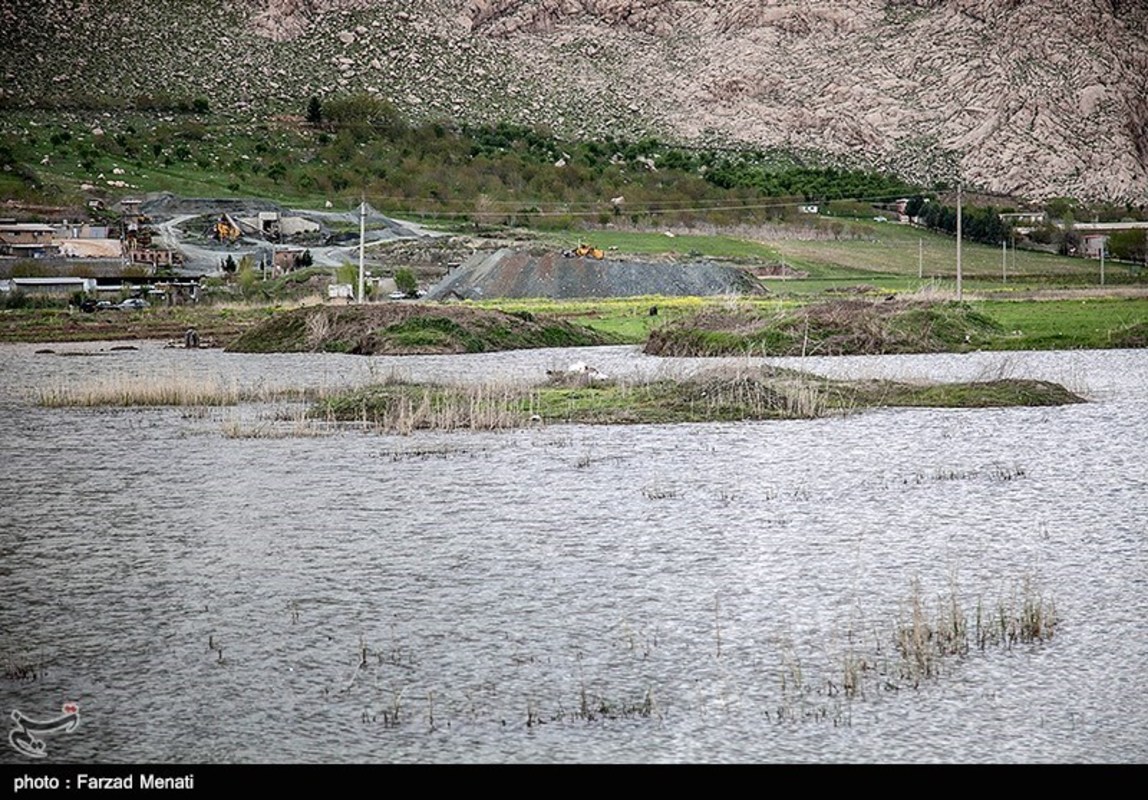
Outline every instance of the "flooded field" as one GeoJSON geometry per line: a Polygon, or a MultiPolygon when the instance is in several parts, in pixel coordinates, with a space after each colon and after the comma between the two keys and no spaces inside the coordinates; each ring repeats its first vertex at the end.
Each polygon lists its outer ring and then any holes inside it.
{"type": "MultiPolygon", "coordinates": [[[[106,381],[174,377],[262,388],[335,388],[393,376],[458,382],[541,381],[547,371],[581,360],[614,377],[681,374],[707,362],[650,358],[629,347],[405,358],[328,355],[242,355],[134,344],[0,345],[3,475],[0,490],[0,706],[38,720],[57,716],[66,701],[79,705],[80,726],[43,737],[50,762],[364,762],[368,763],[749,762],[1141,763],[1148,760],[1148,467],[1148,352],[1092,351],[772,360],[831,376],[957,381],[1017,376],[1057,381],[1091,400],[1079,406],[977,410],[887,409],[806,421],[616,427],[550,425],[513,431],[382,435],[367,428],[305,425],[298,406],[282,402],[211,408],[45,408],[36,393],[106,381]]],[[[8,742],[0,763],[30,762],[8,742]]]]}

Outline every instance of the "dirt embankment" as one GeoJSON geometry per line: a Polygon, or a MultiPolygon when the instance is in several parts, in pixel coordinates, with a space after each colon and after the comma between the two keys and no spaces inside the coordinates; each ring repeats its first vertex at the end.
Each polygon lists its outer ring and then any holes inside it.
{"type": "Polygon", "coordinates": [[[1003,333],[997,322],[961,303],[944,303],[853,300],[837,300],[766,315],[755,309],[711,309],[682,320],[677,320],[652,332],[644,348],[647,354],[667,356],[705,356],[754,354],[765,356],[836,355],[864,355],[908,353],[963,352],[981,347],[1003,333]]]}
{"type": "Polygon", "coordinates": [[[235,352],[337,352],[368,355],[434,354],[467,353],[547,347],[569,347],[614,344],[609,337],[582,326],[525,312],[513,313],[456,306],[443,306],[420,303],[386,303],[363,305],[306,307],[278,314],[245,332],[225,349],[235,352]]]}

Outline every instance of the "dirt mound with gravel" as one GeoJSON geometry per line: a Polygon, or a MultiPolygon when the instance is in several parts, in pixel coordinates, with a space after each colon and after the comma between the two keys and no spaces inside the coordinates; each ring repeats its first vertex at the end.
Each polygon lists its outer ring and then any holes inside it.
{"type": "Polygon", "coordinates": [[[433,287],[426,296],[430,300],[513,298],[549,298],[562,299],[652,296],[700,296],[758,294],[768,293],[759,280],[746,270],[739,267],[702,261],[683,263],[664,262],[658,263],[624,259],[569,256],[553,251],[528,251],[504,248],[491,252],[479,252],[433,287]]]}

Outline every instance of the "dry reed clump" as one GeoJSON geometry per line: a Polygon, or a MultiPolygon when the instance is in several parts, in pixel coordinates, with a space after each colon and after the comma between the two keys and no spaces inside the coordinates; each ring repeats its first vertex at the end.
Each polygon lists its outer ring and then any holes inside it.
{"type": "Polygon", "coordinates": [[[504,430],[523,426],[533,413],[534,395],[517,386],[503,385],[482,385],[470,387],[400,384],[389,384],[370,387],[326,404],[315,413],[331,421],[348,421],[388,433],[409,434],[416,430],[504,430]]]}
{"type": "Polygon", "coordinates": [[[140,378],[116,377],[78,386],[59,386],[39,390],[35,398],[38,404],[46,407],[151,406],[211,406],[234,405],[246,399],[244,391],[236,384],[226,384],[221,381],[208,382],[186,377],[140,378]]]}
{"type": "Polygon", "coordinates": [[[685,383],[691,402],[699,403],[705,408],[715,411],[722,408],[741,408],[747,418],[815,419],[826,415],[831,409],[831,395],[828,381],[812,375],[767,367],[762,369],[719,368],[701,373],[685,383]]]}
{"type": "Polygon", "coordinates": [[[863,647],[851,625],[840,660],[824,678],[810,680],[789,644],[782,648],[779,673],[781,701],[772,714],[779,721],[831,721],[835,724],[849,724],[848,705],[874,691],[894,692],[906,687],[918,688],[924,681],[940,677],[946,664],[968,657],[974,647],[984,652],[991,646],[1010,648],[1024,644],[1039,644],[1052,639],[1059,620],[1054,603],[1037,589],[1031,577],[1025,576],[992,606],[979,601],[971,618],[954,580],[947,594],[938,595],[934,605],[927,602],[918,579],[913,581],[902,613],[895,622],[890,639],[874,628],[872,648],[863,647]]]}
{"type": "Polygon", "coordinates": [[[976,613],[976,642],[982,650],[991,645],[1010,647],[1016,644],[1027,644],[1051,639],[1059,622],[1055,601],[1046,597],[1034,586],[1030,577],[1026,576],[1018,587],[1014,585],[1007,598],[999,598],[995,606],[987,610],[979,602],[976,613]]]}
{"type": "Polygon", "coordinates": [[[36,390],[33,399],[38,405],[55,408],[74,407],[161,407],[165,406],[192,407],[227,406],[247,402],[270,402],[276,400],[290,400],[303,401],[320,399],[327,393],[323,390],[274,387],[244,387],[235,382],[226,382],[220,379],[205,380],[184,376],[154,376],[150,377],[121,377],[107,378],[77,386],[58,386],[36,390]]]}
{"type": "Polygon", "coordinates": [[[306,341],[308,349],[317,350],[323,342],[325,342],[330,334],[331,326],[325,309],[320,308],[306,317],[306,341]]]}
{"type": "Polygon", "coordinates": [[[939,599],[935,616],[930,617],[924,608],[919,579],[911,582],[911,591],[908,603],[907,617],[899,622],[894,630],[894,645],[900,656],[900,677],[910,680],[916,685],[921,679],[934,677],[938,674],[941,660],[948,656],[965,654],[968,650],[967,629],[967,618],[960,605],[955,586],[948,598],[939,599]]]}
{"type": "MultiPolygon", "coordinates": [[[[944,659],[953,656],[966,656],[970,647],[969,615],[962,604],[958,589],[954,583],[948,595],[938,597],[935,612],[931,615],[925,610],[919,580],[912,581],[906,614],[894,627],[894,647],[900,658],[898,675],[916,685],[922,679],[936,677],[944,659]]],[[[1038,643],[1052,638],[1059,620],[1054,601],[1045,598],[1033,584],[1031,577],[1025,576],[1018,585],[1014,585],[1007,598],[1003,597],[987,608],[982,600],[977,602],[973,630],[973,640],[982,651],[992,644],[1010,648],[1015,645],[1038,643]]]]}

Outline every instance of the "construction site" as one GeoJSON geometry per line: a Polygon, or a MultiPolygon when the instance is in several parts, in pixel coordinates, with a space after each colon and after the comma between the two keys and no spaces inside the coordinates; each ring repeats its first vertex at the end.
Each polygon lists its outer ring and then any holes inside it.
{"type": "MultiPolygon", "coordinates": [[[[54,277],[71,292],[76,277],[95,278],[103,291],[122,291],[127,287],[158,284],[195,286],[207,278],[225,279],[241,270],[253,270],[261,279],[274,279],[308,266],[330,271],[324,287],[313,287],[332,298],[354,298],[359,288],[337,280],[341,268],[362,266],[371,297],[403,298],[393,279],[398,270],[410,270],[419,285],[417,295],[436,300],[542,297],[560,298],[653,295],[712,295],[765,293],[762,283],[745,269],[698,260],[686,263],[624,258],[586,241],[565,250],[503,237],[450,234],[390,218],[367,205],[347,211],[292,210],[266,200],[230,198],[184,198],[164,193],[140,198],[126,198],[105,211],[111,222],[103,226],[17,223],[8,232],[27,233],[28,244],[0,251],[0,279],[38,279],[38,290],[54,277]]],[[[167,297],[198,299],[198,292],[167,292],[167,297]]]]}

